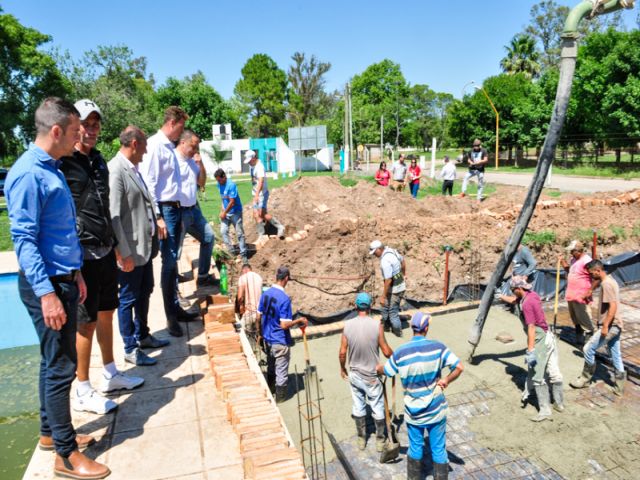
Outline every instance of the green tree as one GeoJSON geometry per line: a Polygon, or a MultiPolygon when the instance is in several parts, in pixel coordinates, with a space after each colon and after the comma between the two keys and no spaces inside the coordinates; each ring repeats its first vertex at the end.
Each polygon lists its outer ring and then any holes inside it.
{"type": "Polygon", "coordinates": [[[536,49],[535,41],[533,37],[527,34],[517,34],[512,39],[509,45],[505,47],[507,54],[501,61],[500,66],[505,73],[512,74],[520,73],[529,78],[534,78],[538,76],[541,69],[539,61],[539,55],[536,49]]]}
{"type": "Polygon", "coordinates": [[[25,142],[33,137],[35,128],[33,118],[37,106],[44,98],[54,95],[65,97],[68,93],[69,86],[50,55],[41,51],[41,47],[50,41],[51,37],[31,28],[25,27],[12,15],[2,14],[0,9],[0,113],[0,157],[15,157],[23,147],[25,142]]]}
{"type": "Polygon", "coordinates": [[[616,149],[618,163],[621,147],[634,145],[640,137],[640,31],[621,32],[610,29],[603,33],[596,33],[588,36],[579,50],[575,81],[564,136],[575,144],[579,144],[590,141],[599,146],[608,145],[616,149]]]}
{"type": "Polygon", "coordinates": [[[255,54],[246,62],[241,71],[242,77],[236,84],[234,90],[236,98],[235,104],[239,107],[243,119],[246,123],[248,132],[251,136],[264,137],[281,136],[286,132],[287,124],[286,117],[288,93],[288,83],[286,73],[279,68],[274,60],[265,54],[255,54]]]}
{"type": "Polygon", "coordinates": [[[148,134],[153,133],[159,126],[161,119],[155,104],[154,78],[146,73],[147,62],[145,57],[135,57],[131,49],[123,44],[114,46],[99,46],[94,50],[87,51],[79,61],[74,61],[68,53],[58,55],[59,62],[72,86],[72,99],[89,98],[96,102],[103,113],[101,140],[98,146],[106,158],[114,155],[119,146],[118,137],[123,128],[130,124],[136,124],[148,134]]]}
{"type": "Polygon", "coordinates": [[[384,142],[398,146],[402,141],[401,133],[403,126],[403,119],[408,119],[409,101],[409,86],[402,73],[399,65],[390,60],[386,59],[378,63],[370,65],[364,72],[353,77],[351,82],[353,129],[354,140],[358,143],[380,143],[380,118],[384,115],[384,142]]]}
{"type": "Polygon", "coordinates": [[[186,127],[191,129],[202,139],[209,139],[212,134],[212,125],[231,123],[234,137],[241,138],[245,135],[242,125],[232,108],[208,82],[202,72],[198,72],[182,80],[171,77],[156,91],[156,100],[159,115],[169,106],[177,105],[184,109],[189,115],[186,127]]]}
{"type": "Polygon", "coordinates": [[[289,104],[290,114],[294,123],[303,126],[313,120],[320,120],[328,117],[335,102],[334,97],[325,92],[325,75],[330,69],[332,65],[328,62],[321,62],[313,55],[307,59],[304,53],[295,52],[292,57],[293,62],[288,71],[288,78],[290,85],[289,104]]]}

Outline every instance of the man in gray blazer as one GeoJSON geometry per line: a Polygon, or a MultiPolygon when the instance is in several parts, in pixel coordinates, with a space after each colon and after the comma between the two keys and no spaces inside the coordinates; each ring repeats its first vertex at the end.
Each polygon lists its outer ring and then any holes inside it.
{"type": "Polygon", "coordinates": [[[150,194],[138,170],[138,166],[146,150],[147,141],[144,132],[135,126],[127,126],[120,135],[121,148],[117,155],[109,162],[110,207],[114,232],[118,242],[116,252],[119,268],[119,294],[120,304],[118,308],[119,325],[125,348],[125,361],[141,366],[153,365],[157,361],[144,353],[140,348],[158,348],[168,345],[169,341],[153,337],[149,332],[148,323],[149,298],[153,290],[154,284],[152,260],[158,253],[157,226],[154,207],[150,194]]]}

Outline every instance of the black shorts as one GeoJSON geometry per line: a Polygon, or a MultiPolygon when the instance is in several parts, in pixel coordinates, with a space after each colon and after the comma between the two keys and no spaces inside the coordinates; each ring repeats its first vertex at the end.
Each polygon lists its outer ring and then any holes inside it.
{"type": "Polygon", "coordinates": [[[78,307],[78,322],[88,323],[97,321],[98,312],[115,310],[119,306],[118,291],[118,270],[114,249],[111,252],[101,259],[94,260],[90,259],[84,261],[82,268],[82,274],[87,287],[87,297],[84,303],[78,307]]]}

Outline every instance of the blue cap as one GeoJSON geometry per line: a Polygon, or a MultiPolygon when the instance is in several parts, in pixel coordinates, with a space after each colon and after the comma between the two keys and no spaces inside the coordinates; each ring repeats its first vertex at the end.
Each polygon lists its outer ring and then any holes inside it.
{"type": "Polygon", "coordinates": [[[430,314],[422,312],[416,312],[412,317],[411,322],[411,326],[413,330],[417,332],[421,332],[425,330],[429,325],[429,323],[431,316],[430,314]]]}
{"type": "Polygon", "coordinates": [[[356,297],[355,303],[357,308],[368,308],[370,307],[372,302],[371,299],[370,295],[364,292],[360,292],[356,297]]]}

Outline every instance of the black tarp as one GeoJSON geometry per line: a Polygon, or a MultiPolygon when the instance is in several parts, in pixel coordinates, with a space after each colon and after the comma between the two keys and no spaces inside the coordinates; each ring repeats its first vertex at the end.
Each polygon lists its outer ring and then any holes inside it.
{"type": "MultiPolygon", "coordinates": [[[[640,252],[628,252],[602,260],[606,271],[622,286],[640,282],[640,252]]],[[[553,300],[555,293],[556,269],[538,269],[533,274],[532,282],[534,291],[538,293],[543,301],[553,300]]],[[[458,301],[471,301],[480,299],[487,285],[460,284],[454,287],[447,298],[447,305],[458,301]]],[[[312,324],[325,324],[348,319],[356,316],[355,309],[348,309],[325,316],[320,316],[299,311],[294,316],[306,316],[312,324]]],[[[401,305],[401,310],[417,309],[427,307],[434,307],[442,305],[442,301],[405,297],[401,305]]],[[[561,268],[560,273],[560,298],[563,297],[566,286],[566,272],[561,268]]],[[[510,277],[506,277],[498,288],[502,293],[510,294],[509,283],[510,277]]],[[[373,308],[373,313],[380,313],[379,309],[373,308]]]]}

